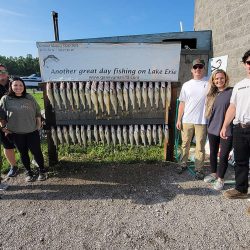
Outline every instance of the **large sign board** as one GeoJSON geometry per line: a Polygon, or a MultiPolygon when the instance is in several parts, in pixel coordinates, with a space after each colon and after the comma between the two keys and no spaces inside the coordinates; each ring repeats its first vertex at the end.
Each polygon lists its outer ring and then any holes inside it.
{"type": "Polygon", "coordinates": [[[154,44],[150,43],[81,43],[75,42],[71,43],[67,42],[37,42],[42,79],[44,81],[178,81],[180,59],[181,43],[154,44]]]}

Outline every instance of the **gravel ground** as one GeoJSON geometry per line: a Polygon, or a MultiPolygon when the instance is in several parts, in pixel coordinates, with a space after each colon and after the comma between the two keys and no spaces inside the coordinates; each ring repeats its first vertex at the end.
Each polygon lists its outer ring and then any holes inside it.
{"type": "MultiPolygon", "coordinates": [[[[202,181],[198,181],[188,172],[178,175],[175,171],[175,165],[163,163],[157,164],[141,164],[120,165],[113,163],[109,165],[73,167],[68,171],[64,170],[44,182],[25,183],[23,174],[6,182],[10,185],[9,190],[1,191],[0,222],[0,249],[172,249],[249,249],[250,241],[250,216],[246,215],[246,209],[249,204],[248,200],[228,200],[222,197],[220,192],[212,190],[210,186],[202,181]]],[[[233,186],[226,185],[226,189],[233,186]]]]}

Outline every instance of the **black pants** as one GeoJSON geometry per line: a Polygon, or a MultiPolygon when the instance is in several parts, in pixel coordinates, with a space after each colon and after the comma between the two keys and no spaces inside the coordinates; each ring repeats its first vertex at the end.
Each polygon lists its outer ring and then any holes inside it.
{"type": "Polygon", "coordinates": [[[232,148],[232,140],[233,142],[232,136],[228,137],[227,139],[223,139],[218,136],[211,134],[208,133],[208,136],[210,148],[210,160],[211,172],[213,173],[217,173],[218,177],[223,179],[227,169],[228,165],[228,160],[229,154],[232,148]],[[217,156],[219,151],[219,147],[220,145],[219,165],[218,169],[217,167],[217,156]]]}
{"type": "Polygon", "coordinates": [[[21,160],[27,172],[31,172],[30,164],[30,160],[28,152],[29,152],[29,149],[33,155],[35,160],[37,163],[39,167],[39,171],[41,172],[45,172],[44,167],[44,160],[43,155],[41,149],[39,133],[37,129],[36,131],[30,133],[22,134],[16,134],[14,133],[9,135],[11,140],[13,141],[16,147],[20,154],[21,160]]]}
{"type": "Polygon", "coordinates": [[[239,192],[246,193],[248,192],[248,180],[249,168],[250,146],[250,128],[243,128],[236,126],[235,126],[233,130],[233,142],[235,161],[236,162],[235,169],[235,173],[236,185],[235,187],[239,192]]]}

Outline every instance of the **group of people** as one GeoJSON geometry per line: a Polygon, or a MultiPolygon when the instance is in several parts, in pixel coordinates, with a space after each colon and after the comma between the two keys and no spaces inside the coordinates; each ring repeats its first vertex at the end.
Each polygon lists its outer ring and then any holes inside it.
{"type": "Polygon", "coordinates": [[[18,168],[16,165],[15,153],[14,149],[16,148],[19,152],[22,163],[26,170],[26,181],[30,182],[35,180],[35,175],[31,168],[31,164],[29,155],[29,151],[32,153],[36,162],[39,167],[39,174],[37,179],[41,181],[46,179],[43,154],[41,148],[39,130],[41,127],[41,115],[40,108],[33,96],[27,93],[25,83],[21,78],[15,77],[10,81],[6,65],[0,64],[0,125],[1,123],[0,132],[0,139],[4,149],[5,156],[10,165],[10,169],[7,175],[8,177],[12,177],[16,176],[18,172],[18,168]]]}
{"type": "MultiPolygon", "coordinates": [[[[191,71],[194,78],[183,84],[179,98],[178,116],[176,124],[176,128],[181,131],[182,141],[180,163],[177,170],[180,173],[187,169],[187,163],[189,155],[190,145],[194,135],[196,140],[195,157],[195,175],[197,179],[204,179],[205,182],[212,183],[215,190],[222,190],[224,186],[224,178],[228,165],[229,154],[233,147],[235,160],[235,188],[227,190],[223,193],[224,197],[231,199],[244,198],[248,198],[248,181],[249,169],[250,147],[250,49],[242,56],[242,62],[246,72],[246,78],[236,84],[233,88],[229,86],[229,79],[228,75],[224,70],[220,69],[214,70],[208,82],[205,78],[205,61],[197,58],[193,62],[191,71]],[[210,151],[210,167],[211,173],[205,177],[204,173],[205,145],[208,136],[210,151]],[[217,166],[217,158],[219,152],[219,163],[217,166]]],[[[250,206],[247,211],[250,215],[250,206]]]]}

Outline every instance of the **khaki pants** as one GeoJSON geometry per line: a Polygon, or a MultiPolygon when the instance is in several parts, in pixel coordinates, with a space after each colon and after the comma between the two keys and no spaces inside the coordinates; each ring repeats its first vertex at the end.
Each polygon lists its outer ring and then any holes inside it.
{"type": "Polygon", "coordinates": [[[195,170],[199,171],[203,169],[204,164],[205,154],[205,145],[207,133],[207,125],[198,124],[184,123],[182,127],[181,135],[182,135],[181,159],[181,163],[187,163],[189,155],[190,145],[190,144],[194,134],[196,139],[195,158],[195,170]]]}

